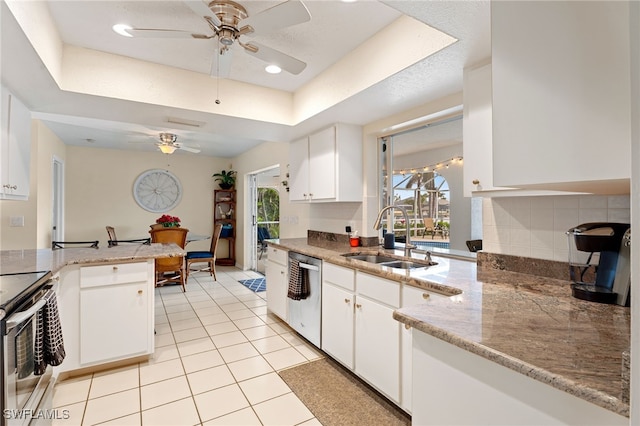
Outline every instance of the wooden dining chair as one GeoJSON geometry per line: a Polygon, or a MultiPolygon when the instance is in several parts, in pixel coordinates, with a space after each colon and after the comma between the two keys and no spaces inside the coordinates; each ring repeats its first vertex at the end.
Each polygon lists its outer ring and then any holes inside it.
{"type": "Polygon", "coordinates": [[[188,278],[190,271],[199,272],[208,270],[215,280],[217,280],[215,269],[216,253],[218,243],[222,228],[222,224],[217,224],[214,228],[209,251],[188,251],[186,257],[186,273],[188,278]],[[191,265],[195,263],[204,263],[206,262],[208,266],[200,269],[191,269],[191,265]]]}
{"type": "Polygon", "coordinates": [[[106,226],[106,230],[108,234],[109,239],[108,240],[108,247],[112,247],[116,246],[120,243],[129,243],[146,244],[150,244],[151,240],[150,238],[130,239],[122,240],[118,240],[116,235],[115,228],[111,226],[106,226]]]}
{"type": "MultiPolygon", "coordinates": [[[[155,258],[155,264],[156,286],[160,286],[169,283],[173,283],[180,284],[185,292],[186,275],[184,255],[165,258],[155,258]]],[[[186,244],[186,240],[188,229],[179,227],[158,228],[148,231],[151,235],[151,242],[156,243],[169,244],[174,243],[184,249],[186,244]]]]}

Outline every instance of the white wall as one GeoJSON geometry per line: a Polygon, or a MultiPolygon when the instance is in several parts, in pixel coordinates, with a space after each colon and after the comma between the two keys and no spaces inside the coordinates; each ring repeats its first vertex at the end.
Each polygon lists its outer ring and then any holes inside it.
{"type": "MultiPolygon", "coordinates": [[[[133,197],[133,184],[138,175],[147,170],[156,168],[169,170],[180,179],[183,189],[183,195],[179,206],[166,213],[180,217],[183,226],[197,234],[211,234],[213,229],[213,197],[214,181],[211,174],[227,168],[228,160],[183,153],[177,153],[166,155],[159,152],[145,152],[113,150],[72,146],[68,146],[65,165],[65,239],[70,241],[99,239],[101,247],[106,247],[108,239],[105,226],[114,226],[119,239],[148,237],[149,226],[162,214],[149,212],[138,206],[133,197]]],[[[187,249],[191,250],[208,249],[210,241],[199,241],[188,244],[187,249]]]]}
{"type": "Polygon", "coordinates": [[[609,222],[630,223],[630,196],[615,196],[577,195],[575,196],[555,196],[488,198],[483,199],[483,251],[494,253],[561,261],[568,262],[568,247],[566,231],[571,228],[583,223],[594,222],[609,222]]]}

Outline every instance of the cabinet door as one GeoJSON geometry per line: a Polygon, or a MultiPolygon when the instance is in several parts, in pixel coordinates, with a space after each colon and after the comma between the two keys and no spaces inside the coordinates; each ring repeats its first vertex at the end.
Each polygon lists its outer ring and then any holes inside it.
{"type": "MultiPolygon", "coordinates": [[[[312,200],[336,199],[336,131],[334,126],[309,136],[309,169],[310,173],[309,178],[309,195],[312,200]]],[[[354,159],[354,161],[361,161],[361,159],[354,159]]]]}
{"type": "Polygon", "coordinates": [[[14,199],[25,199],[29,196],[30,174],[31,130],[31,113],[21,101],[3,88],[2,93],[2,140],[1,157],[0,192],[5,198],[14,199]]]}
{"type": "Polygon", "coordinates": [[[84,365],[104,361],[115,360],[147,353],[151,337],[150,332],[154,325],[149,323],[150,319],[149,311],[151,307],[147,281],[132,283],[108,285],[103,286],[82,288],[80,292],[80,364],[84,365]]]}
{"type": "Polygon", "coordinates": [[[463,123],[464,185],[464,195],[470,197],[475,191],[489,191],[505,188],[494,188],[493,183],[492,120],[492,104],[491,63],[478,67],[464,70],[464,81],[463,100],[464,104],[463,123]]]}
{"type": "Polygon", "coordinates": [[[308,199],[309,189],[309,156],[308,137],[296,140],[290,143],[289,150],[289,199],[292,201],[303,201],[308,199]]]}
{"type": "Polygon", "coordinates": [[[267,284],[267,306],[269,310],[283,320],[287,322],[287,291],[288,285],[287,274],[287,270],[286,266],[274,262],[270,260],[266,264],[265,271],[267,284]]]}
{"type": "Polygon", "coordinates": [[[491,4],[493,135],[493,176],[495,185],[529,188],[604,193],[628,193],[631,173],[630,96],[629,2],[522,2],[496,1],[491,4]],[[544,31],[540,31],[540,21],[545,21],[544,31]]]}
{"type": "Polygon", "coordinates": [[[354,362],[354,294],[343,289],[324,282],[322,290],[322,349],[348,368],[353,370],[354,362]]]}
{"type": "Polygon", "coordinates": [[[358,375],[382,392],[395,402],[399,402],[400,384],[400,323],[393,319],[393,309],[359,295],[356,302],[355,327],[355,370],[358,375]]]}

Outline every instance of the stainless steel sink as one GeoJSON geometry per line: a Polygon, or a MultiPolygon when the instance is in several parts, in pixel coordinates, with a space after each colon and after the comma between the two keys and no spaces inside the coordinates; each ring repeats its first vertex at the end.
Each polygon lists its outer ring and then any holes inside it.
{"type": "Polygon", "coordinates": [[[370,254],[354,254],[349,253],[341,255],[351,259],[365,261],[365,262],[374,263],[393,262],[398,260],[392,257],[370,254]]]}
{"type": "Polygon", "coordinates": [[[385,266],[398,269],[411,269],[425,267],[428,265],[424,265],[412,262],[407,261],[403,261],[395,260],[397,261],[388,262],[384,262],[380,263],[381,266],[385,266]]]}

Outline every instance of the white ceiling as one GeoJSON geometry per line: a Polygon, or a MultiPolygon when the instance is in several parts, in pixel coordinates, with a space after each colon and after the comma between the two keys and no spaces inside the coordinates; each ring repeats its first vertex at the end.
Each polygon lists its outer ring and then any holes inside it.
{"type": "MultiPolygon", "coordinates": [[[[230,79],[260,87],[293,93],[294,100],[299,91],[344,57],[403,15],[410,16],[458,39],[456,43],[300,122],[288,125],[201,110],[127,100],[61,90],[3,2],[2,9],[2,82],[21,97],[34,114],[67,144],[87,146],[155,151],[154,139],[160,131],[171,131],[178,134],[178,141],[200,147],[202,155],[233,157],[267,140],[288,141],[336,121],[365,124],[462,90],[462,68],[490,57],[490,9],[488,1],[385,1],[361,0],[352,4],[329,0],[305,1],[312,21],[255,38],[260,43],[282,51],[307,63],[307,68],[297,76],[285,73],[275,76],[264,73],[264,63],[238,49],[234,51],[230,79]],[[195,127],[166,122],[168,117],[199,122],[201,126],[195,127]]],[[[133,27],[177,29],[210,34],[207,24],[180,0],[156,1],[56,1],[47,2],[49,12],[59,37],[66,46],[75,46],[209,75],[215,41],[190,39],[132,39],[117,35],[110,28],[117,23],[126,23],[133,27]]],[[[242,1],[251,17],[280,1],[242,1]]],[[[372,57],[370,67],[380,66],[372,57]]],[[[406,43],[412,43],[411,34],[407,34],[406,43]]]]}

